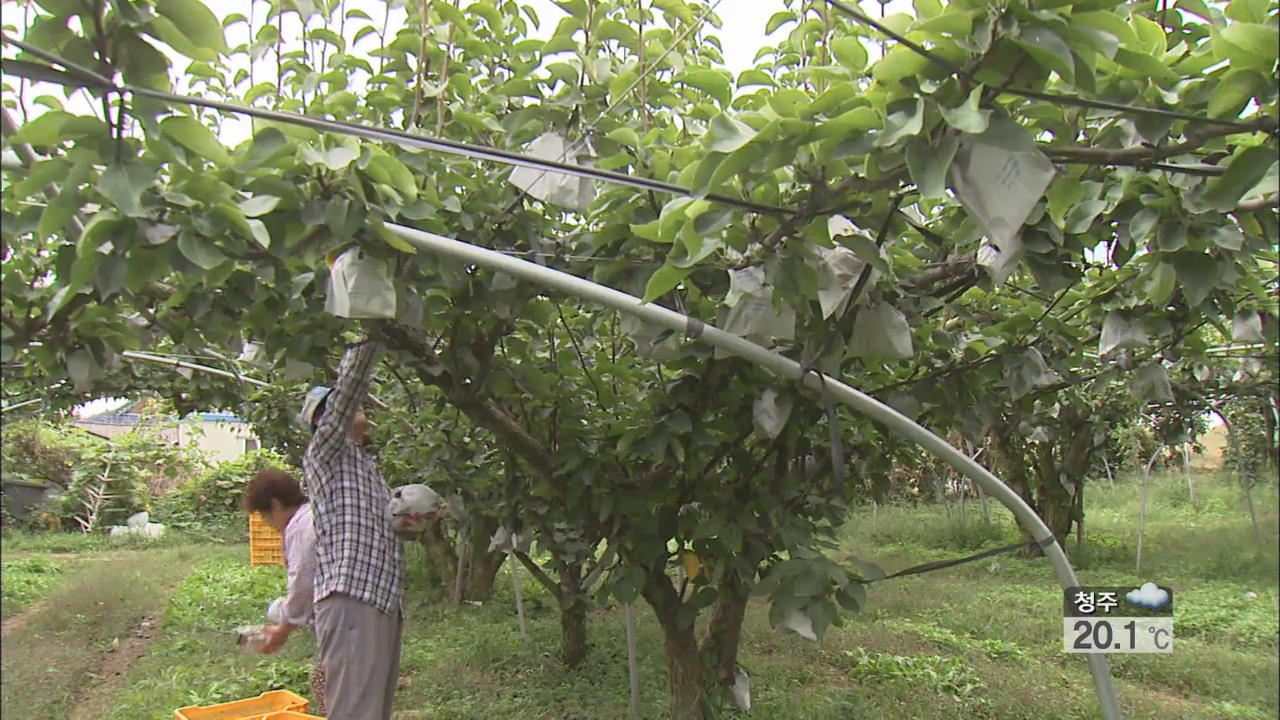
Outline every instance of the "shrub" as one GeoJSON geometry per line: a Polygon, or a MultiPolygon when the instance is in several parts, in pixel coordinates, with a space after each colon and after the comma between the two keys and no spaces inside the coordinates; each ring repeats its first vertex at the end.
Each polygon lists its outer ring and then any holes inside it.
{"type": "Polygon", "coordinates": [[[145,422],[108,440],[88,434],[69,426],[38,421],[22,421],[6,424],[3,431],[3,460],[6,477],[65,489],[46,510],[58,517],[64,527],[89,531],[115,524],[123,524],[132,513],[150,509],[151,500],[205,468],[204,458],[193,447],[174,446],[164,435],[165,424],[145,422]]]}
{"type": "Polygon", "coordinates": [[[201,474],[188,480],[156,503],[155,520],[180,530],[221,533],[236,527],[238,532],[247,532],[240,503],[245,486],[259,470],[271,467],[289,469],[283,457],[269,450],[257,450],[245,454],[236,460],[220,463],[201,474]]]}

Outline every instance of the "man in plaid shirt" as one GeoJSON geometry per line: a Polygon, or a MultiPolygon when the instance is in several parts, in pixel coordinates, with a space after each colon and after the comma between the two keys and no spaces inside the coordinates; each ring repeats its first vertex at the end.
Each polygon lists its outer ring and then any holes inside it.
{"type": "Polygon", "coordinates": [[[308,395],[298,419],[313,431],[303,462],[304,478],[311,501],[316,539],[315,624],[326,675],[326,703],[329,717],[341,720],[390,720],[398,675],[402,625],[403,549],[386,516],[391,496],[372,459],[362,448],[368,421],[360,407],[369,392],[379,347],[368,340],[347,348],[334,388],[314,388],[308,395]]]}

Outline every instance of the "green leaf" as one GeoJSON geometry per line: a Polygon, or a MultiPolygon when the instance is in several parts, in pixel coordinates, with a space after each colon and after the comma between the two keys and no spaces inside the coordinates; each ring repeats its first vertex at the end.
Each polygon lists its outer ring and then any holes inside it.
{"type": "Polygon", "coordinates": [[[1227,18],[1242,22],[1265,23],[1270,3],[1266,0],[1232,0],[1227,6],[1224,13],[1227,18]]]}
{"type": "Polygon", "coordinates": [[[906,138],[913,137],[919,134],[923,130],[924,110],[925,103],[923,98],[918,98],[912,111],[900,111],[887,116],[885,124],[885,132],[876,139],[876,147],[886,147],[891,146],[906,138]]]}
{"type": "Polygon", "coordinates": [[[1156,22],[1138,13],[1131,13],[1130,18],[1143,51],[1160,58],[1167,49],[1168,42],[1164,29],[1156,22]]]}
{"type": "Polygon", "coordinates": [[[888,273],[889,268],[874,241],[860,234],[839,236],[838,242],[852,250],[858,257],[883,273],[888,273]]]}
{"type": "Polygon", "coordinates": [[[1240,151],[1230,163],[1223,175],[1210,181],[1203,197],[1210,207],[1221,212],[1228,212],[1235,209],[1243,196],[1257,185],[1276,162],[1276,154],[1274,150],[1263,146],[1257,146],[1240,151]]]}
{"type": "Polygon", "coordinates": [[[648,303],[666,294],[686,279],[691,272],[693,268],[679,268],[669,264],[665,264],[651,276],[646,285],[644,302],[648,303]]]}
{"type": "Polygon", "coordinates": [[[265,128],[257,133],[248,147],[240,164],[240,168],[246,171],[251,171],[271,159],[289,144],[283,132],[275,128],[265,128]]]}
{"type": "Polygon", "coordinates": [[[1063,229],[1065,233],[1075,234],[1087,232],[1095,220],[1107,206],[1107,201],[1099,199],[1084,200],[1075,205],[1065,219],[1063,229]]]}
{"type": "Polygon", "coordinates": [[[765,148],[758,144],[749,144],[728,155],[724,160],[719,163],[707,184],[707,188],[716,188],[736,174],[750,167],[768,152],[765,148]]]}
{"type": "Polygon", "coordinates": [[[644,583],[644,571],[635,567],[624,567],[619,570],[617,579],[613,583],[613,595],[621,602],[625,604],[631,603],[637,596],[644,583]]]}
{"type": "Polygon", "coordinates": [[[1280,51],[1280,33],[1274,28],[1255,23],[1233,22],[1220,32],[1214,42],[1215,52],[1221,47],[1221,54],[1229,58],[1232,64],[1256,68],[1265,72],[1272,72],[1280,51]]]}
{"type": "Polygon", "coordinates": [[[416,181],[411,173],[405,165],[391,155],[383,153],[375,155],[370,161],[368,169],[371,175],[382,182],[390,185],[407,200],[411,200],[417,197],[418,190],[416,181]]]}
{"type": "Polygon", "coordinates": [[[238,206],[246,218],[255,218],[269,213],[277,207],[281,200],[279,197],[270,195],[257,195],[239,203],[238,206]]]}
{"type": "Polygon", "coordinates": [[[856,132],[864,132],[880,126],[880,118],[876,111],[870,107],[862,106],[850,110],[822,123],[815,132],[815,139],[845,138],[856,132]]]}
{"type": "Polygon", "coordinates": [[[122,164],[112,164],[103,171],[97,186],[99,191],[106,197],[127,217],[140,217],[145,214],[141,206],[141,197],[145,189],[155,181],[155,173],[147,166],[135,161],[127,161],[122,164]]]}
{"type": "Polygon", "coordinates": [[[900,46],[894,46],[883,58],[876,62],[872,69],[873,76],[878,82],[888,85],[893,85],[905,78],[915,76],[921,73],[928,67],[929,61],[908,48],[900,46]]]}
{"type": "Polygon", "coordinates": [[[820,640],[824,637],[825,633],[836,619],[838,612],[834,604],[828,598],[819,598],[807,605],[806,612],[812,623],[814,633],[820,640]]]}
{"type": "Polygon", "coordinates": [[[86,11],[86,7],[82,3],[77,0],[36,0],[36,4],[41,8],[58,17],[71,17],[86,11]]]}
{"type": "Polygon", "coordinates": [[[1054,225],[1059,228],[1063,228],[1066,213],[1079,202],[1083,199],[1084,188],[1079,179],[1060,174],[1053,181],[1046,194],[1047,203],[1046,208],[1049,216],[1054,225]]]}
{"type": "Polygon", "coordinates": [[[1071,15],[1071,24],[1096,28],[1109,33],[1117,38],[1121,44],[1132,49],[1138,49],[1140,45],[1138,36],[1131,25],[1118,13],[1111,10],[1102,10],[1100,11],[1076,12],[1071,15]]]}
{"type": "Polygon", "coordinates": [[[1184,295],[1191,307],[1197,307],[1206,299],[1218,281],[1218,266],[1213,257],[1203,253],[1184,251],[1174,255],[1173,262],[1184,295]]]}
{"type": "Polygon", "coordinates": [[[1147,297],[1152,306],[1156,308],[1164,308],[1168,302],[1175,288],[1176,273],[1172,264],[1164,261],[1158,261],[1150,275],[1147,286],[1147,297]]]}
{"type": "Polygon", "coordinates": [[[749,69],[740,73],[737,82],[739,88],[754,86],[759,86],[776,87],[777,83],[766,71],[755,69],[749,69]]]}
{"type": "Polygon", "coordinates": [[[957,38],[965,38],[972,33],[972,17],[966,12],[958,10],[950,10],[930,18],[917,21],[908,28],[910,33],[920,32],[943,36],[949,36],[957,38]]]}
{"type": "Polygon", "coordinates": [[[1114,60],[1118,64],[1134,71],[1140,76],[1146,76],[1160,80],[1172,82],[1179,80],[1179,76],[1160,60],[1148,54],[1129,50],[1122,48],[1117,50],[1114,60]]]}
{"type": "Polygon", "coordinates": [[[757,135],[756,131],[727,113],[721,113],[710,121],[708,131],[710,142],[707,148],[712,152],[730,153],[747,144],[757,135]]]}
{"type": "Polygon", "coordinates": [[[705,92],[713,97],[723,106],[729,106],[732,96],[731,78],[726,74],[716,70],[702,69],[691,71],[677,77],[676,81],[689,85],[705,92]]]}
{"type": "Polygon", "coordinates": [[[959,137],[951,133],[943,138],[937,147],[933,147],[923,138],[916,137],[907,145],[906,158],[911,178],[924,198],[933,200],[946,197],[946,176],[959,145],[959,137]]]}
{"type": "Polygon", "coordinates": [[[271,241],[270,235],[265,223],[257,219],[247,219],[246,222],[250,229],[252,238],[264,249],[269,249],[271,241]]]}
{"type": "Polygon", "coordinates": [[[409,254],[417,254],[417,248],[390,230],[381,219],[373,218],[372,225],[374,230],[381,240],[389,246],[401,252],[409,254]]]}
{"type": "Polygon", "coordinates": [[[784,10],[773,14],[769,19],[766,25],[765,32],[766,36],[770,35],[785,23],[797,21],[796,13],[788,10],[784,10]]]}
{"type": "Polygon", "coordinates": [[[1170,219],[1160,223],[1157,233],[1157,245],[1160,250],[1166,252],[1173,252],[1185,248],[1188,231],[1186,225],[1183,221],[1170,219]]]}
{"type": "Polygon", "coordinates": [[[1052,70],[1068,82],[1075,82],[1075,63],[1070,47],[1057,33],[1043,26],[1032,26],[1021,29],[1020,36],[1014,41],[1042,65],[1052,70]]]}
{"type": "Polygon", "coordinates": [[[229,155],[209,129],[192,117],[179,115],[166,118],[160,122],[160,129],[163,134],[187,149],[220,164],[229,164],[229,155]]]}
{"type": "Polygon", "coordinates": [[[1129,224],[1129,231],[1130,237],[1135,243],[1144,241],[1149,237],[1159,218],[1159,213],[1155,209],[1149,208],[1145,208],[1134,215],[1129,224]]]}
{"type": "Polygon", "coordinates": [[[864,69],[868,61],[868,53],[860,38],[853,36],[842,36],[831,41],[831,48],[837,60],[844,66],[856,72],[864,69]]]}
{"type": "Polygon", "coordinates": [[[57,110],[44,113],[23,124],[12,137],[12,142],[31,145],[39,147],[58,144],[63,140],[62,131],[63,125],[75,116],[64,111],[57,110]]]}
{"type": "Polygon", "coordinates": [[[104,257],[98,249],[117,234],[121,221],[107,213],[99,213],[86,226],[83,234],[76,245],[75,259],[71,268],[69,284],[73,287],[82,287],[87,285],[93,280],[104,257]]]}
{"type": "Polygon", "coordinates": [[[87,156],[81,155],[76,160],[63,182],[59,183],[59,193],[50,200],[41,214],[38,224],[38,240],[42,240],[62,231],[80,207],[81,194],[79,188],[88,178],[91,168],[91,164],[87,156]]]}
{"type": "Polygon", "coordinates": [[[196,47],[213,51],[219,54],[226,54],[227,48],[221,24],[205,3],[198,0],[156,0],[156,11],[171,22],[196,47]]]}
{"type": "Polygon", "coordinates": [[[636,148],[640,147],[640,139],[637,132],[632,128],[623,126],[616,129],[608,133],[605,137],[610,140],[629,147],[636,148]]]}
{"type": "Polygon", "coordinates": [[[359,155],[359,151],[355,148],[350,147],[343,145],[338,145],[325,151],[321,157],[324,164],[329,170],[336,172],[340,171],[348,167],[359,155]]]}
{"type": "Polygon", "coordinates": [[[184,232],[179,236],[178,247],[182,254],[192,263],[205,270],[211,270],[219,266],[228,259],[211,241],[206,238],[198,236],[192,232],[184,232]]]}
{"type": "Polygon", "coordinates": [[[1213,83],[1208,102],[1208,113],[1211,118],[1236,118],[1252,98],[1266,86],[1266,78],[1255,69],[1236,69],[1229,72],[1219,80],[1213,83]]]}
{"type": "Polygon", "coordinates": [[[980,85],[973,89],[965,103],[954,108],[939,108],[944,121],[952,127],[963,132],[973,134],[981,134],[987,130],[990,119],[991,111],[979,107],[984,86],[980,85]]]}

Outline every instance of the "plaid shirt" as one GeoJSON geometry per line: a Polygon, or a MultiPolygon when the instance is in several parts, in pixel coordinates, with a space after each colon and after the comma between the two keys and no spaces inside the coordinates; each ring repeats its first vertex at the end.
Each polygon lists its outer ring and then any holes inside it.
{"type": "Polygon", "coordinates": [[[368,394],[379,347],[367,341],[349,348],[340,365],[336,384],[326,400],[323,412],[303,459],[304,478],[310,494],[316,539],[317,561],[314,597],[316,603],[337,592],[375,607],[388,614],[403,610],[403,546],[394,534],[387,513],[391,494],[371,458],[350,439],[349,431],[356,413],[368,394]]]}

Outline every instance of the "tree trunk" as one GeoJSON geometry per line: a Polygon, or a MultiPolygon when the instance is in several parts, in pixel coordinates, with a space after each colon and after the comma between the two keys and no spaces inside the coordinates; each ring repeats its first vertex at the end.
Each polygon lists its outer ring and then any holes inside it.
{"type": "Polygon", "coordinates": [[[421,540],[426,553],[426,561],[428,581],[434,586],[438,586],[447,591],[456,575],[456,554],[452,544],[444,533],[443,524],[438,522],[431,524],[421,540]]]}
{"type": "Polygon", "coordinates": [[[705,668],[692,627],[676,627],[676,620],[662,621],[664,633],[667,669],[670,693],[669,704],[669,720],[705,720],[708,716],[707,690],[709,685],[705,668]]]}
{"type": "Polygon", "coordinates": [[[749,596],[744,592],[727,575],[720,588],[719,597],[714,607],[707,630],[704,648],[709,656],[714,659],[717,679],[723,685],[732,685],[735,680],[735,666],[741,638],[741,631],[749,596]]]}
{"type": "Polygon", "coordinates": [[[505,553],[500,551],[488,552],[489,543],[498,525],[495,520],[473,516],[468,534],[469,554],[468,563],[463,577],[462,600],[483,601],[491,599],[497,575],[505,559],[505,553]]]}
{"type": "Polygon", "coordinates": [[[562,659],[567,667],[576,667],[586,658],[587,648],[586,606],[581,587],[582,577],[580,564],[572,564],[559,569],[560,583],[559,587],[560,619],[562,634],[562,659]]]}
{"type": "Polygon", "coordinates": [[[697,643],[693,625],[680,623],[679,610],[681,603],[675,588],[662,568],[647,568],[642,594],[652,609],[663,631],[665,656],[669,687],[669,720],[707,720],[709,712],[707,694],[711,678],[697,643]]]}

